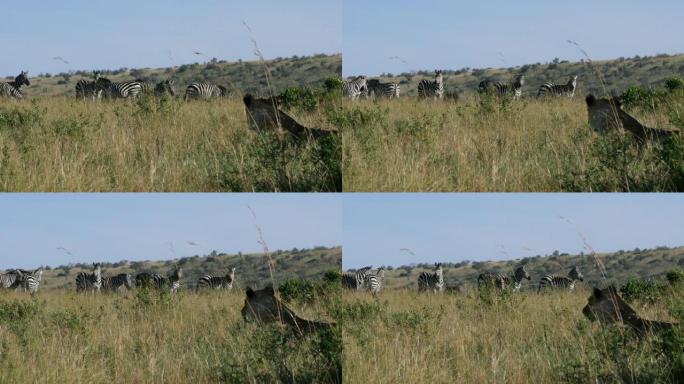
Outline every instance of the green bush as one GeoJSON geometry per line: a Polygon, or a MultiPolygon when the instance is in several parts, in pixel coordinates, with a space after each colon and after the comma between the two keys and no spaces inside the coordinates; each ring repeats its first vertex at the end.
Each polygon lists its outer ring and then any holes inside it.
{"type": "Polygon", "coordinates": [[[630,87],[620,95],[620,101],[625,108],[639,107],[654,110],[659,105],[657,96],[654,91],[637,87],[630,87]]]}
{"type": "Polygon", "coordinates": [[[683,283],[684,283],[684,270],[679,269],[677,270],[672,270],[667,272],[666,274],[666,278],[671,285],[679,285],[683,283]]]}
{"type": "Polygon", "coordinates": [[[620,289],[621,296],[628,302],[637,301],[643,301],[654,302],[659,300],[663,297],[664,285],[652,279],[642,279],[634,278],[627,281],[620,289]]]}
{"type": "Polygon", "coordinates": [[[665,83],[665,87],[668,91],[673,92],[679,90],[684,90],[684,79],[680,77],[674,77],[667,79],[665,83]]]}
{"type": "Polygon", "coordinates": [[[307,111],[315,110],[318,106],[318,101],[313,91],[307,88],[290,87],[281,92],[279,96],[282,106],[286,108],[298,108],[307,111]]]}

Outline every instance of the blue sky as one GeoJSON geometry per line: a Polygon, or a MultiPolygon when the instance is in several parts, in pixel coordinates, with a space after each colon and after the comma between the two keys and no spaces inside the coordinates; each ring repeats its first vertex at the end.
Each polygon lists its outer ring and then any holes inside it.
{"type": "Polygon", "coordinates": [[[341,199],[339,195],[305,194],[0,194],[0,269],[12,267],[34,268],[41,264],[54,266],[71,262],[169,259],[197,254],[207,254],[213,250],[237,253],[262,252],[254,219],[247,206],[252,207],[270,250],[341,245],[341,199]]]}
{"type": "Polygon", "coordinates": [[[342,48],[342,0],[233,0],[229,1],[209,0],[186,1],[180,0],[125,0],[113,1],[91,0],[71,0],[55,1],[24,0],[3,2],[0,29],[0,43],[3,53],[0,62],[0,75],[13,75],[25,69],[36,75],[41,72],[54,73],[80,69],[105,69],[151,67],[165,67],[187,63],[208,61],[213,57],[233,61],[238,59],[253,60],[255,56],[249,34],[242,22],[248,22],[263,54],[268,58],[308,55],[316,53],[340,53],[342,48]],[[51,58],[62,56],[69,65],[51,58]],[[196,50],[205,55],[199,56],[192,54],[196,50]]]}
{"type": "Polygon", "coordinates": [[[378,1],[344,0],[344,56],[343,73],[347,76],[353,74],[376,75],[383,72],[397,73],[423,69],[428,70],[491,67],[507,67],[531,63],[552,61],[555,57],[575,61],[583,58],[577,47],[567,44],[567,40],[576,41],[594,59],[608,59],[624,56],[684,53],[684,23],[680,22],[684,11],[684,3],[680,0],[608,0],[604,1],[586,0],[568,1],[524,0],[520,1],[498,0],[465,1],[461,0],[382,0],[378,1]],[[408,63],[388,59],[398,56],[408,63]]]}
{"type": "Polygon", "coordinates": [[[578,233],[582,234],[596,252],[684,245],[684,194],[436,194],[345,194],[343,217],[343,265],[345,269],[368,265],[402,265],[421,262],[509,259],[548,254],[555,250],[571,253],[587,252],[578,233]],[[409,248],[415,256],[399,249],[409,248]]]}

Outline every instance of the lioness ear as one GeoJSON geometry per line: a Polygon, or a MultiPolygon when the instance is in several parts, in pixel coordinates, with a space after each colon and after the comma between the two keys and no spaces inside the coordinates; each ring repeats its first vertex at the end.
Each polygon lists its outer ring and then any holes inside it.
{"type": "Polygon", "coordinates": [[[595,287],[593,289],[593,296],[597,298],[598,298],[602,297],[602,293],[601,290],[595,287]]]}
{"type": "Polygon", "coordinates": [[[593,94],[589,94],[588,96],[587,94],[585,101],[586,99],[586,104],[589,106],[591,106],[595,104],[596,100],[593,94]]]}
{"type": "Polygon", "coordinates": [[[243,100],[244,104],[249,107],[252,103],[253,99],[253,96],[250,94],[248,93],[244,95],[243,100]]]}
{"type": "Polygon", "coordinates": [[[254,296],[254,292],[251,287],[248,287],[246,293],[248,298],[252,298],[254,296]]]}

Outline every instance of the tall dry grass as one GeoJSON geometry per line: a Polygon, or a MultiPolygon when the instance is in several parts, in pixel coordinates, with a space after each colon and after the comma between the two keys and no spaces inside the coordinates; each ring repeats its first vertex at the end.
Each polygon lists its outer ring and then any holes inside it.
{"type": "MultiPolygon", "coordinates": [[[[527,99],[517,102],[472,96],[455,103],[423,101],[408,96],[397,100],[347,102],[338,116],[338,124],[343,127],[343,183],[345,191],[598,191],[678,190],[682,188],[681,171],[676,164],[684,159],[684,145],[679,140],[674,151],[656,145],[641,149],[615,136],[600,137],[592,132],[587,122],[586,106],[581,95],[573,99],[539,100],[527,99]]],[[[672,127],[671,114],[682,109],[684,101],[679,99],[674,103],[651,113],[637,115],[645,124],[662,127],[672,127]]]]}
{"type": "MultiPolygon", "coordinates": [[[[259,326],[244,323],[239,312],[245,299],[243,292],[217,292],[171,295],[140,291],[124,295],[112,294],[88,295],[60,290],[40,292],[33,300],[23,294],[0,292],[0,383],[32,382],[49,383],[107,383],[111,382],[140,383],[209,383],[213,382],[252,383],[279,382],[289,377],[296,382],[325,378],[328,360],[322,353],[319,338],[298,339],[289,331],[273,325],[259,326]]],[[[325,310],[318,304],[294,306],[305,318],[326,319],[325,310]]]]}
{"type": "MultiPolygon", "coordinates": [[[[375,301],[369,295],[345,294],[343,299],[347,306],[348,318],[343,327],[344,351],[344,381],[349,382],[401,383],[416,382],[449,383],[559,383],[627,382],[630,376],[638,382],[671,382],[672,365],[658,348],[658,337],[642,342],[627,334],[621,335],[616,328],[603,328],[585,319],[581,312],[589,295],[588,291],[580,289],[572,293],[562,292],[540,295],[529,293],[510,295],[492,303],[481,300],[476,292],[461,296],[449,295],[420,294],[416,291],[398,290],[383,291],[375,301]]],[[[640,304],[635,307],[645,318],[671,320],[670,307],[676,302],[680,311],[684,304],[674,293],[669,299],[653,304],[640,304]]]]}
{"type": "MultiPolygon", "coordinates": [[[[179,100],[144,98],[137,101],[101,102],[84,101],[71,98],[46,98],[29,101],[2,100],[0,107],[0,191],[136,191],[333,191],[341,189],[341,171],[339,167],[339,144],[335,142],[300,145],[281,141],[274,135],[257,135],[248,130],[242,100],[228,99],[206,102],[183,102],[179,100]]],[[[326,121],[322,107],[312,112],[295,111],[291,112],[303,125],[328,129],[334,128],[326,121]]]]}

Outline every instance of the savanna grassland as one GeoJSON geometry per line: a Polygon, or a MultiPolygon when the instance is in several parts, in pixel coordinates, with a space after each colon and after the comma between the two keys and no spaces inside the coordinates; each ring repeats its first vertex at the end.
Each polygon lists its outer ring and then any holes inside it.
{"type": "MultiPolygon", "coordinates": [[[[343,183],[345,191],[421,191],[425,192],[448,191],[679,191],[684,190],[684,141],[680,136],[664,142],[639,145],[632,138],[616,133],[600,136],[590,129],[583,95],[579,94],[573,99],[538,100],[528,97],[518,101],[470,94],[455,101],[420,100],[410,96],[394,100],[373,100],[346,101],[335,123],[343,131],[343,183]]],[[[684,87],[675,86],[672,90],[632,88],[632,98],[623,106],[644,124],[667,129],[684,129],[684,87]]]]}
{"type": "MultiPolygon", "coordinates": [[[[72,290],[42,290],[31,299],[24,293],[0,292],[0,383],[32,382],[51,383],[107,383],[114,382],[137,383],[273,383],[277,382],[318,383],[338,383],[341,366],[341,338],[337,330],[315,334],[304,338],[297,337],[292,330],[273,324],[259,325],[244,322],[240,313],[244,300],[244,292],[207,292],[198,294],[183,292],[173,295],[163,292],[140,290],[117,294],[78,294],[72,290]]],[[[305,301],[290,304],[302,317],[326,321],[330,320],[323,299],[305,301]]]]}
{"type": "MultiPolygon", "coordinates": [[[[341,141],[337,134],[322,140],[300,143],[287,139],[283,140],[274,133],[257,134],[249,130],[241,97],[204,102],[184,102],[180,99],[144,97],[134,101],[104,101],[78,100],[72,97],[52,97],[15,101],[3,100],[0,106],[0,191],[140,192],[165,191],[341,191],[341,141]]],[[[306,108],[292,107],[287,111],[303,125],[324,129],[335,129],[326,117],[326,111],[335,108],[339,98],[320,92],[306,108]]]]}
{"type": "MultiPolygon", "coordinates": [[[[344,351],[343,377],[346,382],[402,383],[406,382],[465,383],[679,383],[684,375],[684,328],[676,327],[674,332],[638,340],[632,331],[613,326],[602,327],[585,319],[581,312],[590,293],[585,287],[572,292],[554,292],[542,295],[527,293],[495,295],[479,295],[476,290],[462,295],[419,293],[415,290],[385,290],[374,299],[369,294],[343,293],[346,315],[343,327],[344,351]]],[[[637,300],[630,302],[640,315],[648,319],[684,321],[684,304],[681,286],[667,286],[655,300],[637,300]]]]}

